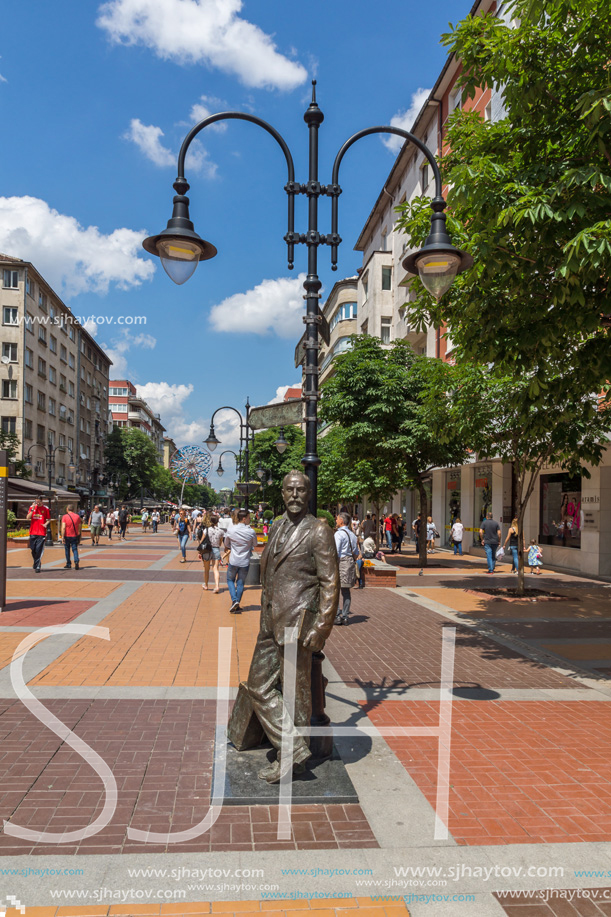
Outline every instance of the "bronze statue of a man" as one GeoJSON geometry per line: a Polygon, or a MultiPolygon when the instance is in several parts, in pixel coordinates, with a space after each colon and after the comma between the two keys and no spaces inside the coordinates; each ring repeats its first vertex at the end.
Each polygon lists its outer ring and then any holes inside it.
{"type": "MultiPolygon", "coordinates": [[[[262,590],[260,628],[246,685],[252,708],[270,742],[277,751],[277,759],[258,774],[269,783],[278,783],[283,773],[302,771],[310,754],[308,737],[300,735],[296,729],[310,726],[311,710],[311,658],[313,652],[321,650],[332,629],[339,601],[339,568],[333,533],[327,522],[316,518],[309,513],[310,481],[302,472],[292,471],[284,477],[282,490],[286,512],[272,527],[271,535],[261,558],[262,590]],[[285,637],[285,628],[296,628],[297,650],[295,713],[293,722],[285,706],[282,693],[277,687],[282,683],[285,637]],[[291,757],[287,760],[281,760],[282,733],[290,737],[291,757]]],[[[244,714],[238,713],[236,703],[229,726],[229,736],[242,725],[234,720],[244,714]]]]}

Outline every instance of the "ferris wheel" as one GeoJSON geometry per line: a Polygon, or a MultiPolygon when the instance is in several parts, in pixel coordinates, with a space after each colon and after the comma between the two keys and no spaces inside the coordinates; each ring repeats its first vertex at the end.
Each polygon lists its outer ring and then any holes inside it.
{"type": "Polygon", "coordinates": [[[207,485],[212,465],[212,458],[209,452],[198,446],[192,445],[183,447],[175,452],[170,461],[170,471],[174,479],[182,482],[180,504],[182,504],[185,484],[207,485]]]}

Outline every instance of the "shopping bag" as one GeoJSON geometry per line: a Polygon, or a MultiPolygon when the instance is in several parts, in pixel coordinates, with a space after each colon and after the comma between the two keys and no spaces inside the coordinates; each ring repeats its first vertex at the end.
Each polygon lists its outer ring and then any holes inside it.
{"type": "Polygon", "coordinates": [[[499,547],[496,552],[496,559],[498,560],[505,556],[505,551],[503,546],[499,546],[499,547]]]}

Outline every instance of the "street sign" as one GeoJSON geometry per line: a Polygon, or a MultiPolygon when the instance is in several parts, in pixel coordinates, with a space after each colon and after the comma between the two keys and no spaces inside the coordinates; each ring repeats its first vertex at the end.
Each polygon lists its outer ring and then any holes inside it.
{"type": "Polygon", "coordinates": [[[0,612],[3,611],[6,605],[6,585],[7,563],[7,526],[8,492],[8,456],[6,450],[0,450],[0,612]]]}
{"type": "Polygon", "coordinates": [[[254,430],[260,430],[272,427],[288,426],[302,423],[303,415],[303,401],[300,399],[290,401],[250,408],[248,424],[254,430]]]}

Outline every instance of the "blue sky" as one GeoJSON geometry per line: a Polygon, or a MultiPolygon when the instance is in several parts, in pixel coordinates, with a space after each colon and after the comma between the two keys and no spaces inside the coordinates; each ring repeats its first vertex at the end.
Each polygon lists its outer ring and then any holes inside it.
{"type": "MultiPolygon", "coordinates": [[[[231,122],[225,128],[205,130],[187,167],[194,228],[220,250],[217,258],[201,264],[186,285],[175,287],[156,260],[141,250],[141,239],[164,228],[171,211],[176,152],[189,127],[207,113],[223,110],[249,111],[273,124],[291,146],[298,181],[307,181],[307,129],[303,121],[314,76],[325,120],[320,131],[320,180],[327,183],[337,149],[355,131],[402,116],[405,125],[442,67],[447,53],[438,40],[449,24],[469,13],[471,0],[438,0],[433,5],[407,0],[378,4],[357,0],[312,0],[302,5],[271,0],[53,0],[24,0],[3,7],[3,39],[0,43],[0,102],[3,128],[0,149],[0,250],[33,262],[79,317],[97,317],[97,339],[117,361],[115,374],[137,383],[179,444],[202,443],[213,409],[223,404],[267,404],[280,388],[299,381],[292,357],[302,328],[303,299],[297,276],[305,270],[306,248],[299,245],[293,273],[286,268],[285,160],[272,138],[251,124],[231,122]],[[147,321],[122,327],[114,323],[119,316],[142,317],[147,321]]],[[[331,273],[328,248],[320,249],[318,264],[325,294],[336,279],[356,273],[361,256],[352,249],[395,156],[377,136],[359,142],[345,158],[341,174],[340,231],[343,241],[338,272],[331,273]]],[[[235,427],[228,413],[220,427],[224,447],[236,447],[235,427]]],[[[296,230],[306,231],[306,199],[297,201],[296,230]]],[[[321,200],[320,230],[329,231],[329,201],[321,200]]]]}

